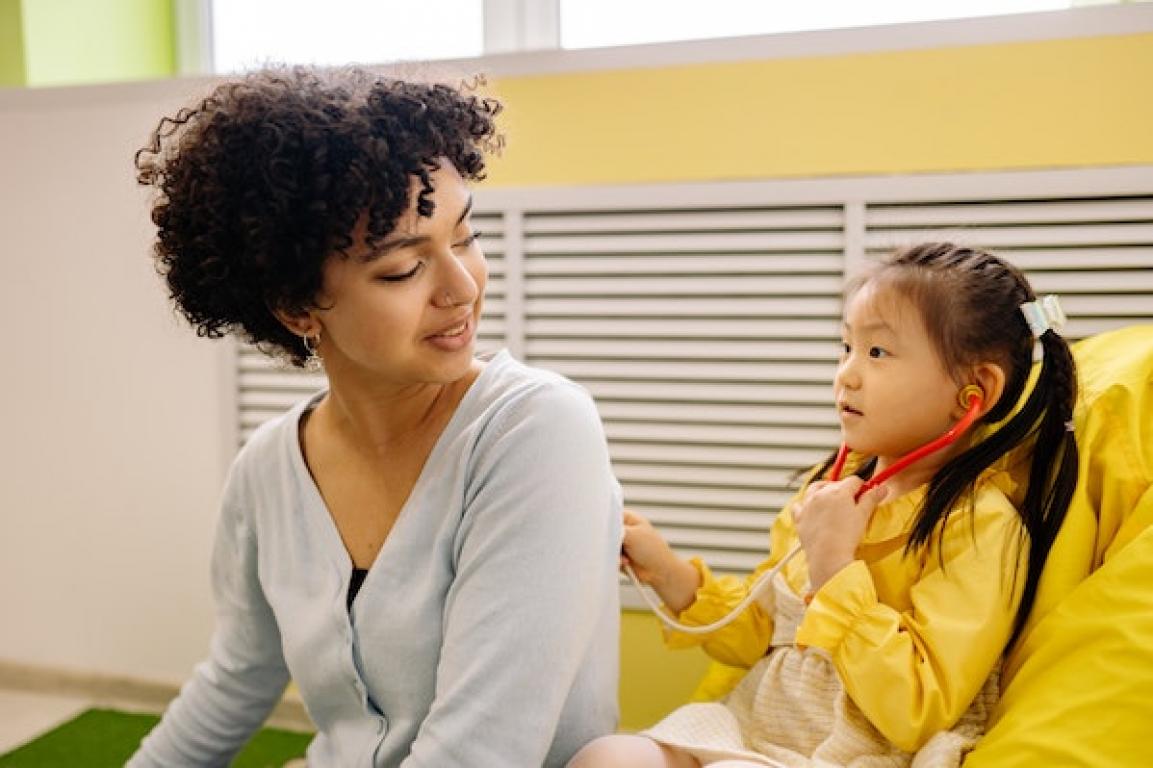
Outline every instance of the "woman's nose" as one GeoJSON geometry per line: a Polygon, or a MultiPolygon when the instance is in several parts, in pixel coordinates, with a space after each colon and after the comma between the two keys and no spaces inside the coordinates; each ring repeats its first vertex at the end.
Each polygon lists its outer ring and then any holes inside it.
{"type": "Polygon", "coordinates": [[[439,283],[439,288],[434,295],[434,302],[437,306],[446,307],[461,306],[474,303],[478,297],[480,289],[477,278],[473,274],[466,262],[454,257],[445,260],[439,283]]]}

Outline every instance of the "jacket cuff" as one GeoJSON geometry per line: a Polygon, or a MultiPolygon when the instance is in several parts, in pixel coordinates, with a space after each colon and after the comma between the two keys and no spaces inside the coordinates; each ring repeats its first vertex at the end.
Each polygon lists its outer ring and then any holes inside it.
{"type": "MultiPolygon", "coordinates": [[[[703,626],[711,623],[734,607],[744,597],[740,583],[733,579],[718,580],[704,561],[694,556],[689,562],[696,570],[700,576],[701,584],[696,593],[694,601],[678,615],[674,615],[666,606],[664,611],[681,623],[690,626],[703,626]]],[[[706,637],[700,635],[677,632],[662,624],[663,638],[668,647],[674,649],[693,647],[701,644],[706,637]]]]}
{"type": "Polygon", "coordinates": [[[866,612],[878,603],[875,586],[867,567],[863,561],[855,560],[829,579],[813,596],[795,636],[795,642],[799,645],[822,648],[831,654],[835,652],[846,636],[862,618],[866,612]]]}

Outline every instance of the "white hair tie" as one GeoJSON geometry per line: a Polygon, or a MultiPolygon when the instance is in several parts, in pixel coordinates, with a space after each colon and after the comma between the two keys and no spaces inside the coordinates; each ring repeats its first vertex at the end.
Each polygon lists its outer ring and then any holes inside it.
{"type": "Polygon", "coordinates": [[[1034,337],[1038,338],[1049,330],[1059,333],[1064,327],[1067,321],[1067,317],[1061,306],[1057,295],[1050,294],[1032,301],[1021,304],[1020,309],[1034,337]]]}

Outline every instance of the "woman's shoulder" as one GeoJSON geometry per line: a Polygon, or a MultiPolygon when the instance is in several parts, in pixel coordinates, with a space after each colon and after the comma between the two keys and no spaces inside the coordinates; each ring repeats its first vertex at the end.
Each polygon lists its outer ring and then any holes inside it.
{"type": "Polygon", "coordinates": [[[515,413],[525,417],[540,413],[549,414],[574,411],[595,412],[592,396],[584,387],[556,372],[528,365],[516,359],[505,349],[489,358],[481,375],[474,384],[476,395],[469,404],[472,409],[489,413],[493,417],[515,413]]]}
{"type": "Polygon", "coordinates": [[[455,420],[458,432],[469,436],[469,451],[479,462],[512,451],[525,456],[536,454],[541,458],[561,452],[571,456],[604,454],[607,450],[607,442],[597,407],[590,393],[578,384],[557,373],[528,366],[503,351],[492,358],[466,398],[455,420]]]}
{"type": "Polygon", "coordinates": [[[303,414],[315,406],[324,395],[322,391],[303,398],[287,411],[264,421],[255,427],[249,435],[243,437],[243,442],[232,463],[230,474],[232,482],[253,480],[258,476],[286,468],[290,469],[294,463],[294,451],[299,450],[299,426],[303,414]]]}

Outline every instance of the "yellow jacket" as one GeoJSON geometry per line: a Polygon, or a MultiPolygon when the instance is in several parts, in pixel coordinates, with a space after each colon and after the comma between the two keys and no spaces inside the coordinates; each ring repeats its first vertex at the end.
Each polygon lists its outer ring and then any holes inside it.
{"type": "MultiPolygon", "coordinates": [[[[965,711],[996,666],[1011,632],[1028,558],[1018,514],[1008,498],[1017,489],[1006,472],[989,471],[979,481],[971,511],[966,503],[953,512],[942,533],[924,549],[905,555],[908,532],[927,487],[923,486],[879,507],[870,520],[855,561],[818,589],[794,638],[797,644],[822,649],[830,655],[851,698],[884,736],[903,750],[914,751],[936,732],[950,728],[965,711]]],[[[770,529],[770,556],[749,579],[716,578],[701,561],[693,561],[703,577],[696,601],[678,617],[684,623],[698,626],[714,622],[742,600],[755,576],[776,564],[797,540],[789,503],[770,529]]],[[[727,665],[748,668],[766,654],[773,632],[772,616],[756,602],[731,625],[705,636],[666,632],[666,641],[675,648],[701,644],[709,655],[727,665]]],[[[808,590],[807,565],[803,551],[786,565],[781,575],[799,596],[808,590]]]]}

